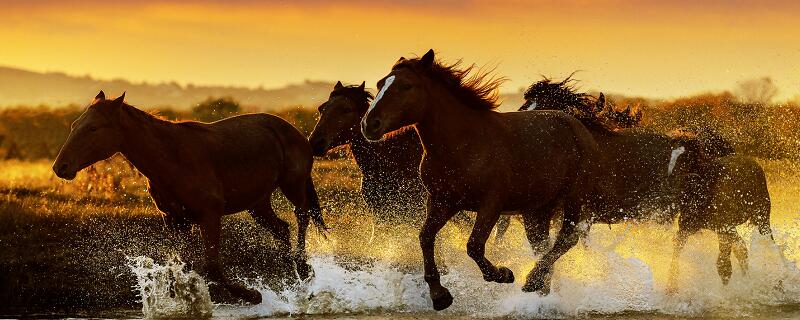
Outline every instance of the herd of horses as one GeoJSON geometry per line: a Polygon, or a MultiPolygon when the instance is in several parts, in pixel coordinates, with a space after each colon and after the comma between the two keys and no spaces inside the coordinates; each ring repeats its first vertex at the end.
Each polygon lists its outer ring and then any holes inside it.
{"type": "Polygon", "coordinates": [[[219,261],[221,216],[246,210],[278,240],[287,259],[292,259],[301,280],[310,277],[304,240],[311,221],[324,233],[326,228],[311,175],[313,156],[324,156],[331,148],[348,144],[362,175],[361,191],[368,206],[378,212],[407,212],[402,209],[426,209],[419,236],[425,275],[434,309],[442,310],[450,306],[454,298],[442,284],[434,256],[436,235],[458,212],[476,212],[466,250],[488,282],[513,283],[516,278],[510,269],[494,264],[485,257],[485,244],[497,224],[500,233],[508,226],[508,215],[520,215],[527,238],[536,253],[543,253],[521,290],[549,294],[549,277],[556,261],[579,241],[593,223],[616,223],[632,220],[672,221],[679,215],[668,290],[675,291],[680,252],[688,237],[701,229],[713,230],[719,237],[718,273],[726,285],[731,276],[731,251],[746,272],[747,250],[735,227],[749,221],[770,238],[770,199],[763,170],[756,161],[736,153],[731,144],[709,129],[693,128],[664,133],[638,127],[641,113],[613,110],[603,98],[576,92],[569,78],[559,82],[544,78],[525,91],[525,102],[517,112],[497,112],[497,89],[501,81],[456,62],[449,64],[437,60],[432,49],[419,58],[400,58],[378,83],[379,92],[374,97],[364,86],[335,85],[328,100],[319,107],[320,119],[308,139],[286,121],[268,114],[241,115],[211,123],[165,121],[125,103],[123,96],[107,100],[102,90],[74,125],[52,168],[58,177],[72,180],[80,170],[119,152],[149,180],[149,192],[172,231],[186,234],[193,223],[200,226],[204,240],[207,276],[250,304],[262,301],[259,292],[227,279],[219,261]],[[298,227],[296,248],[292,252],[289,227],[272,209],[270,197],[278,187],[294,206],[298,227]],[[551,245],[549,233],[553,220],[560,220],[560,229],[551,245]]]}

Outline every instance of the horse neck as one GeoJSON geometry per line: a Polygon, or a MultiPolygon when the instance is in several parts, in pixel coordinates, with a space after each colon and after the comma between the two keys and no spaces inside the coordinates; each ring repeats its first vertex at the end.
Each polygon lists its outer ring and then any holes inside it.
{"type": "Polygon", "coordinates": [[[405,169],[412,168],[415,172],[418,167],[418,158],[415,162],[413,157],[421,155],[421,151],[415,141],[405,136],[395,136],[379,142],[371,143],[366,140],[363,136],[358,135],[355,139],[351,141],[351,150],[357,164],[363,175],[368,176],[384,176],[398,174],[405,169]]]}
{"type": "Polygon", "coordinates": [[[368,174],[376,170],[380,165],[381,156],[376,143],[369,143],[362,135],[358,134],[350,143],[350,148],[356,163],[364,175],[368,174]]]}
{"type": "Polygon", "coordinates": [[[121,121],[121,125],[123,132],[123,140],[121,152],[130,163],[139,171],[151,180],[156,179],[160,175],[157,173],[169,172],[169,168],[174,162],[170,158],[170,153],[176,151],[165,143],[165,142],[173,126],[173,123],[158,119],[142,111],[137,110],[130,106],[123,106],[129,109],[122,112],[121,121]]]}
{"type": "Polygon", "coordinates": [[[426,152],[430,154],[447,153],[461,152],[468,150],[467,145],[471,142],[481,138],[483,130],[477,130],[481,125],[486,124],[490,115],[495,111],[474,109],[466,105],[446,90],[442,89],[444,93],[439,95],[431,95],[425,113],[420,121],[415,126],[417,132],[426,152]]]}

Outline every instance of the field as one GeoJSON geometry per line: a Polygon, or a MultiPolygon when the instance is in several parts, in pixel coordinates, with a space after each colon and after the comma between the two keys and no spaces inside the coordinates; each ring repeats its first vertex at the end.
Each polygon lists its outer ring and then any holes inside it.
{"type": "MultiPolygon", "coordinates": [[[[788,161],[765,161],[773,203],[773,220],[779,252],[785,257],[767,257],[748,225],[739,229],[751,245],[751,279],[735,272],[731,291],[720,286],[714,267],[716,238],[708,232],[692,238],[687,248],[684,284],[702,283],[703,288],[691,287],[668,304],[662,300],[674,226],[624,224],[593,227],[590,238],[567,254],[557,266],[554,282],[559,293],[554,297],[539,297],[535,308],[521,303],[520,280],[535,262],[518,223],[513,221],[510,235],[502,241],[492,241],[487,245],[489,258],[512,268],[519,279],[510,287],[483,283],[477,269],[464,251],[470,225],[464,222],[453,222],[443,231],[440,249],[449,271],[444,281],[454,287],[457,301],[450,315],[480,314],[487,311],[489,316],[602,314],[622,312],[671,313],[694,315],[761,315],[765,306],[794,309],[800,301],[800,273],[796,273],[800,202],[800,177],[797,166],[788,161]],[[780,292],[763,288],[765,283],[781,283],[780,292]]],[[[0,161],[0,288],[0,312],[7,314],[67,314],[71,315],[136,314],[141,305],[135,277],[129,266],[129,258],[146,256],[162,263],[177,254],[191,265],[201,257],[199,235],[195,232],[192,239],[176,239],[166,231],[160,215],[148,198],[144,179],[117,156],[79,174],[77,179],[68,183],[53,176],[49,161],[0,161]]],[[[222,305],[214,312],[223,314],[271,316],[297,312],[326,314],[330,313],[415,312],[427,310],[426,291],[422,286],[416,223],[376,224],[357,193],[359,172],[350,159],[316,161],[314,176],[331,230],[327,239],[312,231],[308,244],[317,277],[307,290],[315,290],[302,305],[297,302],[297,285],[285,281],[292,278],[277,258],[271,235],[256,225],[246,212],[224,218],[223,258],[228,274],[257,286],[273,300],[254,310],[222,305]]],[[[295,223],[288,203],[276,193],[276,212],[290,223],[295,223]]],[[[212,295],[224,301],[235,302],[212,287],[212,295]]]]}

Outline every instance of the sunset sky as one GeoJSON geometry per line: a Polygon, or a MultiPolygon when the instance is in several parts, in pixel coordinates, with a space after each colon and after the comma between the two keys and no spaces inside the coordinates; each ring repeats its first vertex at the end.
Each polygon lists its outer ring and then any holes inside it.
{"type": "Polygon", "coordinates": [[[372,88],[400,55],[411,56],[433,48],[446,60],[461,58],[468,62],[497,67],[497,74],[509,78],[501,90],[515,91],[544,75],[563,77],[578,69],[582,89],[664,98],[733,88],[737,81],[770,75],[780,88],[779,100],[800,95],[800,1],[687,1],[608,0],[596,1],[425,1],[421,0],[325,1],[321,0],[277,1],[236,0],[232,1],[130,1],[126,2],[37,0],[33,1],[0,1],[0,65],[43,71],[57,71],[75,75],[89,75],[103,79],[123,78],[135,81],[233,85],[275,87],[308,79],[359,83],[364,79],[372,88]]]}

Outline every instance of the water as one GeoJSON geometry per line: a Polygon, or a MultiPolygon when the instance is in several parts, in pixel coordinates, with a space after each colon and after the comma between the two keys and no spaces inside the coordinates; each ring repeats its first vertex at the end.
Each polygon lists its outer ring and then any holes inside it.
{"type": "Polygon", "coordinates": [[[413,226],[354,227],[350,231],[332,234],[329,240],[313,239],[310,243],[313,249],[310,261],[316,276],[306,282],[271,289],[255,280],[249,282],[262,292],[263,303],[253,306],[211,305],[205,284],[195,274],[183,272],[181,263],[171,262],[163,266],[141,257],[132,260],[131,268],[139,278],[139,289],[144,303],[143,312],[146,317],[172,317],[189,314],[195,317],[207,315],[213,310],[214,317],[230,318],[282,317],[299,315],[329,317],[426,317],[549,318],[580,317],[648,318],[662,316],[725,318],[734,317],[783,318],[800,317],[800,271],[797,267],[797,220],[789,220],[775,227],[775,242],[761,236],[748,225],[739,228],[749,245],[749,271],[744,275],[734,258],[734,273],[729,286],[723,286],[716,271],[717,243],[714,233],[706,232],[691,237],[682,254],[679,282],[680,288],[676,294],[666,294],[666,286],[675,227],[655,224],[594,225],[587,237],[563,257],[556,265],[552,279],[552,293],[547,296],[521,292],[522,282],[537,260],[524,238],[521,226],[515,222],[507,238],[498,242],[490,241],[487,245],[487,257],[498,265],[508,266],[514,272],[517,280],[514,284],[485,283],[477,267],[464,251],[469,228],[449,224],[440,235],[439,251],[448,271],[441,280],[455,298],[454,304],[443,312],[433,312],[419,263],[421,259],[413,226]],[[184,294],[166,294],[184,289],[197,291],[184,294]]]}
{"type": "Polygon", "coordinates": [[[170,259],[163,265],[156,263],[151,259],[146,257],[135,257],[129,259],[129,267],[136,276],[137,280],[136,288],[140,295],[142,303],[142,313],[147,318],[174,318],[178,317],[193,318],[211,318],[213,308],[207,285],[203,279],[195,271],[186,271],[184,263],[177,258],[170,259]]]}

